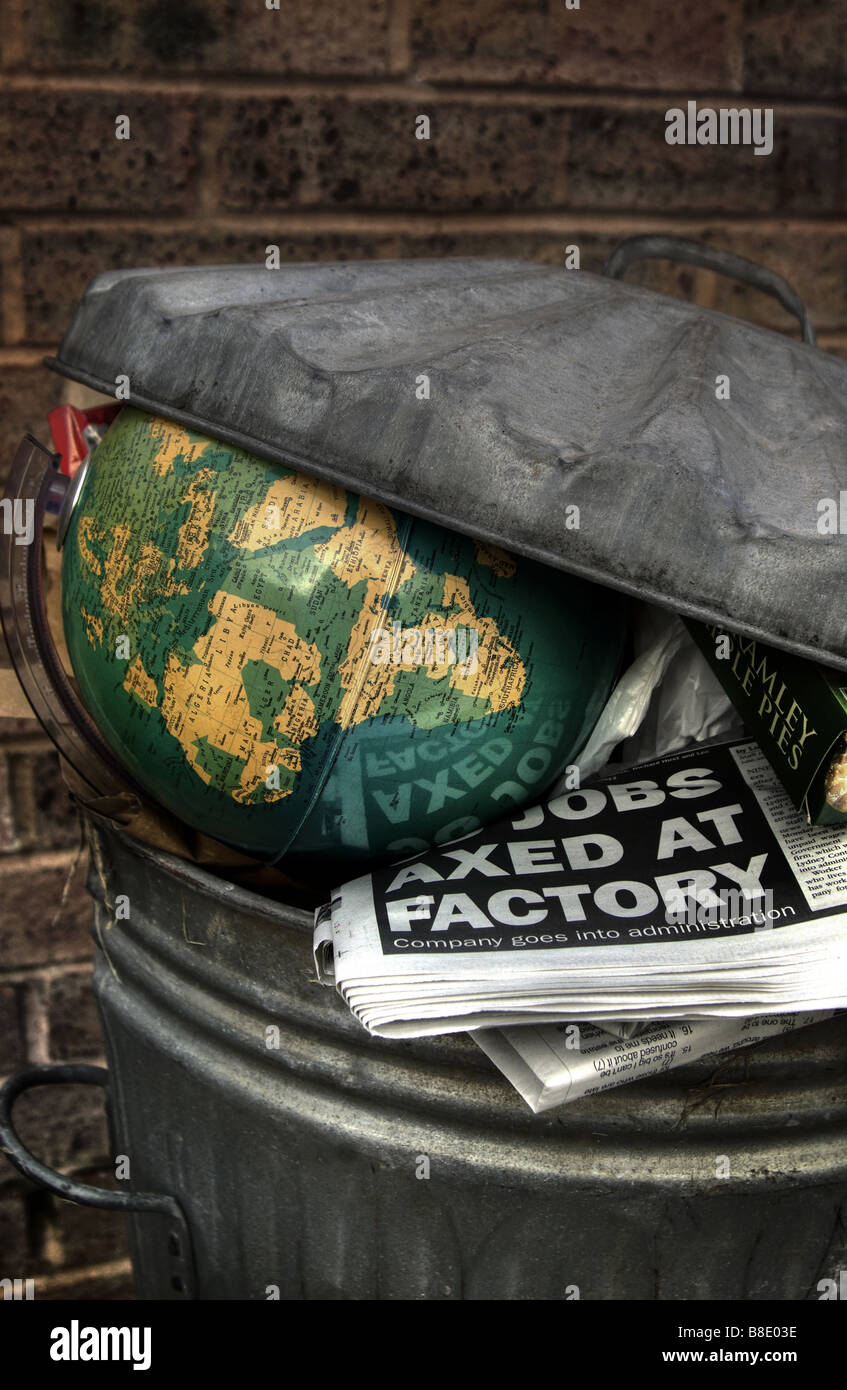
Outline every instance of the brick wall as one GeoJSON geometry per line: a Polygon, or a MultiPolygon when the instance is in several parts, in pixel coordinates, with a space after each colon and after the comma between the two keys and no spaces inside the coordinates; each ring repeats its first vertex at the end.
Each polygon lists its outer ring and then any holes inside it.
{"type": "MultiPolygon", "coordinates": [[[[43,354],[54,350],[84,285],[98,271],[125,266],[261,261],[270,242],[289,260],[495,253],[561,264],[565,246],[578,244],[584,269],[598,269],[617,240],[640,230],[690,234],[762,261],[790,279],[808,303],[823,347],[847,353],[846,155],[847,0],[719,0],[698,7],[655,0],[584,0],[576,11],[563,0],[363,0],[353,7],[322,0],[282,0],[279,12],[256,0],[148,0],[130,7],[117,0],[6,0],[0,31],[0,443],[0,472],[26,428],[44,438],[43,413],[60,398],[61,383],[39,366],[43,354]],[[664,141],[664,111],[692,99],[709,106],[758,105],[774,109],[774,151],[765,159],[744,148],[670,147],[664,141]],[[431,140],[413,138],[418,114],[430,116],[431,140]],[[130,116],[131,139],[115,139],[116,116],[130,116]]],[[[96,1059],[100,1046],[88,987],[90,947],[75,824],[52,754],[33,724],[6,722],[0,741],[0,1075],[29,1060],[96,1059]]],[[[120,1219],[60,1204],[17,1180],[5,1165],[0,1172],[0,1274],[37,1275],[39,1296],[127,1297],[129,1288],[120,1219]]],[[[98,1097],[79,1092],[33,1098],[25,1124],[42,1157],[76,1172],[107,1173],[107,1147],[98,1097]]],[[[635,267],[633,279],[783,329],[792,323],[779,306],[707,273],[660,264],[635,267]]]]}
{"type": "MultiPolygon", "coordinates": [[[[60,776],[56,755],[33,723],[0,719],[0,1060],[0,1077],[24,1065],[53,1061],[99,1061],[102,1049],[91,990],[90,910],[84,889],[85,869],[77,820],[60,776]]],[[[37,1298],[132,1296],[122,1219],[113,1214],[72,1206],[21,1180],[4,1160],[0,1160],[0,1260],[3,1276],[35,1278],[37,1298]]],[[[21,1134],[43,1161],[101,1185],[113,1185],[100,1088],[42,1089],[20,1099],[15,1112],[21,1134]]]]}

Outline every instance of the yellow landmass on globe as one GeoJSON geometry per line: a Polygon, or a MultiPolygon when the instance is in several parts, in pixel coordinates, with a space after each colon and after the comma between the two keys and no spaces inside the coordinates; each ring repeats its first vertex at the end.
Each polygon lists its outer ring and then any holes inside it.
{"type": "Polygon", "coordinates": [[[479,564],[492,569],[494,573],[500,577],[511,578],[516,572],[516,561],[510,554],[498,547],[484,542],[476,542],[476,559],[479,564]]]}
{"type": "Polygon", "coordinates": [[[308,692],[299,684],[295,684],[290,692],[282,709],[273,722],[276,729],[294,743],[300,744],[306,739],[317,735],[319,728],[319,722],[315,706],[308,692]]]}
{"type": "Polygon", "coordinates": [[[340,682],[344,692],[334,719],[344,729],[374,716],[385,697],[393,692],[397,668],[374,667],[367,661],[373,633],[384,622],[383,601],[417,572],[400,545],[392,516],[385,506],[362,497],[358,505],[356,522],[340,530],[324,544],[315,547],[316,553],[349,589],[366,580],[363,603],[349,636],[346,655],[339,667],[340,682]]]}
{"type": "Polygon", "coordinates": [[[103,633],[103,622],[97,615],[88,613],[84,607],[81,607],[80,612],[85,625],[86,635],[89,644],[96,650],[97,646],[102,643],[103,633]]]}
{"type": "Polygon", "coordinates": [[[364,580],[377,581],[386,597],[392,594],[417,571],[399,543],[393,518],[387,507],[370,499],[359,498],[356,522],[339,530],[328,541],[315,546],[315,553],[350,590],[364,580]]]}
{"type": "MultiPolygon", "coordinates": [[[[421,631],[437,630],[440,624],[446,632],[463,627],[479,635],[475,662],[455,662],[449,667],[451,687],[470,697],[486,700],[494,713],[520,704],[526,679],[526,670],[518,652],[507,638],[501,634],[494,619],[477,616],[471,599],[467,579],[447,573],[445,579],[442,603],[444,608],[459,607],[459,615],[445,619],[443,614],[429,613],[418,626],[421,631]]],[[[427,673],[435,678],[446,673],[430,667],[427,673]]]]}
{"type": "Polygon", "coordinates": [[[160,478],[172,470],[176,458],[181,455],[189,466],[195,463],[208,446],[209,441],[202,439],[194,441],[186,430],[173,422],[156,417],[146,422],[151,438],[159,444],[152,462],[153,472],[160,478]]]}
{"type": "Polygon", "coordinates": [[[198,471],[186,492],[184,500],[190,503],[189,516],[179,529],[176,560],[178,566],[182,568],[197,568],[205,553],[209,540],[211,524],[215,506],[216,492],[212,485],[216,477],[214,470],[205,468],[198,471]]]}
{"type": "MultiPolygon", "coordinates": [[[[191,591],[186,584],[174,582],[171,577],[178,560],[171,557],[165,567],[163,554],[152,541],[144,541],[138,556],[130,558],[131,529],[127,523],[121,523],[111,528],[111,544],[103,565],[91,549],[91,541],[103,542],[109,532],[95,527],[91,516],[82,516],[78,527],[77,542],[81,558],[91,571],[101,578],[100,597],[105,610],[126,624],[151,597],[166,598],[176,595],[186,595],[191,591]],[[160,577],[153,596],[147,593],[148,583],[155,575],[160,577]],[[126,580],[125,586],[119,593],[119,586],[126,580]]],[[[98,618],[100,641],[103,635],[103,622],[98,618]]]]}
{"type": "Polygon", "coordinates": [[[344,729],[377,716],[385,699],[394,694],[399,673],[423,670],[430,679],[439,680],[449,673],[450,686],[473,698],[486,700],[492,712],[519,705],[527,674],[518,652],[499,631],[493,619],[477,617],[465,578],[446,574],[442,602],[444,608],[459,608],[459,614],[431,612],[414,628],[404,628],[404,636],[417,632],[420,637],[419,651],[427,649],[426,634],[449,636],[461,627],[479,636],[475,663],[426,664],[416,659],[374,663],[370,659],[373,637],[387,622],[383,603],[417,572],[399,542],[393,518],[387,508],[368,499],[360,499],[355,523],[336,532],[328,541],[314,549],[348,589],[366,580],[363,604],[350,634],[346,654],[338,669],[343,692],[335,720],[344,729]]]}
{"type": "Polygon", "coordinates": [[[79,521],[77,536],[77,542],[80,555],[86,566],[95,574],[99,576],[101,572],[100,562],[91,547],[92,541],[102,540],[104,533],[96,526],[93,517],[84,514],[79,521]]]}
{"type": "Polygon", "coordinates": [[[291,623],[279,619],[273,610],[220,590],[207,605],[214,619],[207,633],[198,639],[192,650],[201,663],[184,666],[173,652],[165,666],[161,712],[169,732],[179,741],[191,766],[208,785],[212,778],[200,762],[202,740],[243,763],[239,785],[233,793],[234,800],[248,803],[259,786],[264,789],[264,801],[275,801],[291,794],[297,773],[302,769],[299,748],[282,746],[264,738],[261,722],[251,714],[241,672],[249,661],[264,662],[278,671],[283,678],[295,684],[274,724],[280,732],[300,743],[317,732],[318,724],[311,701],[303,686],[319,684],[321,655],[316,645],[303,641],[291,623]],[[269,785],[268,775],[271,768],[282,769],[278,786],[269,785]]]}
{"type": "Polygon", "coordinates": [[[346,508],[346,493],[343,489],[320,479],[297,474],[290,474],[276,479],[270,484],[262,500],[246,509],[233,528],[228,538],[231,544],[239,549],[253,551],[275,545],[282,540],[294,540],[320,527],[338,527],[342,524],[346,508]]]}
{"type": "Polygon", "coordinates": [[[144,590],[148,579],[157,574],[162,564],[162,553],[152,541],[144,541],[130,573],[130,558],[128,550],[131,533],[128,523],[120,523],[113,528],[113,541],[103,566],[103,580],[100,591],[102,602],[107,611],[128,624],[144,599],[144,590]],[[119,593],[118,586],[126,577],[127,581],[119,593]]]}
{"type": "MultiPolygon", "coordinates": [[[[302,769],[300,746],[330,718],[344,730],[375,717],[401,681],[421,672],[434,681],[448,678],[451,689],[477,700],[491,713],[519,705],[527,675],[521,656],[493,619],[477,616],[466,578],[446,573],[440,607],[403,632],[421,640],[397,661],[371,661],[376,630],[390,626],[384,604],[418,573],[400,542],[390,509],[365,497],[358,500],[355,523],[345,526],[346,491],[320,480],[292,474],[272,480],[259,503],[247,509],[233,526],[228,539],[237,549],[250,552],[299,538],[318,528],[332,528],[330,539],[314,547],[314,555],[349,591],[363,584],[364,593],[338,671],[342,694],[336,709],[320,699],[321,651],[272,609],[219,589],[207,603],[213,623],[191,648],[196,661],[187,664],[172,650],[162,677],[161,715],[167,729],[179,742],[190,765],[206,785],[214,781],[212,748],[243,764],[233,799],[244,804],[254,801],[260,788],[267,803],[289,796],[302,769]],[[262,663],[290,685],[284,702],[269,723],[253,716],[244,680],[246,665],[262,663]],[[469,635],[474,634],[473,660],[456,660],[456,653],[469,651],[469,635]]],[[[167,558],[150,539],[133,544],[130,524],[121,522],[104,531],[89,515],[80,517],[77,538],[80,557],[97,581],[104,612],[128,626],[161,598],[193,592],[191,586],[173,579],[174,569],[198,569],[208,548],[216,503],[215,470],[199,467],[184,496],[191,510],[179,529],[175,556],[167,558]]],[[[162,445],[154,467],[161,477],[181,454],[191,464],[206,446],[168,423],[152,421],[150,432],[162,445]]],[[[126,670],[123,687],[150,709],[157,707],[158,686],[137,655],[126,670]]],[[[505,578],[516,572],[514,559],[494,546],[477,545],[477,561],[505,578]]],[[[82,611],[90,644],[103,643],[104,621],[82,611]]]]}
{"type": "Polygon", "coordinates": [[[137,655],[128,667],[123,683],[123,688],[135,695],[148,707],[153,708],[157,707],[158,695],[156,682],[145,670],[140,655],[137,655]]]}

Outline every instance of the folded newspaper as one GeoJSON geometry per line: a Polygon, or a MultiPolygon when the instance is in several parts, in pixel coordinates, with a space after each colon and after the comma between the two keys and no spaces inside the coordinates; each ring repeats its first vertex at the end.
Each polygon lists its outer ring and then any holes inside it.
{"type": "Polygon", "coordinates": [[[565,1020],[645,1020],[824,1011],[847,1006],[847,828],[810,826],[793,805],[755,742],[741,740],[697,746],[600,778],[463,838],[344,884],[315,916],[315,957],[320,980],[334,985],[365,1028],[379,1036],[406,1037],[565,1020]]]}
{"type": "Polygon", "coordinates": [[[649,1025],[632,1037],[615,1036],[591,1022],[550,1024],[478,1030],[471,1035],[535,1113],[616,1087],[627,1082],[664,1072],[711,1055],[716,1057],[831,1017],[832,1011],[808,1013],[787,1013],[755,1016],[740,1020],[718,1019],[681,1019],[649,1025]]]}

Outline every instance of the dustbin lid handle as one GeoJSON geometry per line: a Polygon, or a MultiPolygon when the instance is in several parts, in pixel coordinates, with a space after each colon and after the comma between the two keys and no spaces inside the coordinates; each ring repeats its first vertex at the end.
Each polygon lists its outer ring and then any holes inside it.
{"type": "Polygon", "coordinates": [[[619,280],[634,261],[644,259],[668,259],[695,265],[740,281],[773,297],[799,320],[802,330],[803,341],[810,346],[816,346],[815,332],[804,303],[795,290],[778,274],[745,258],[691,239],[659,234],[647,234],[627,238],[614,251],[605,263],[601,274],[619,280]]]}

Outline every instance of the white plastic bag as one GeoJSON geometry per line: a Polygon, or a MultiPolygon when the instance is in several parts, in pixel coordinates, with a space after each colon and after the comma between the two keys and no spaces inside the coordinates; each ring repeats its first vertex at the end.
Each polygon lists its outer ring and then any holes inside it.
{"type": "MultiPolygon", "coordinates": [[[[621,767],[652,759],[707,739],[738,736],[744,729],[740,718],[679,617],[652,605],[641,603],[633,606],[632,637],[636,656],[618,680],[585,747],[576,760],[581,782],[605,769],[618,749],[616,765],[621,767]]],[[[554,795],[566,789],[566,774],[562,775],[547,795],[554,795]]]]}

